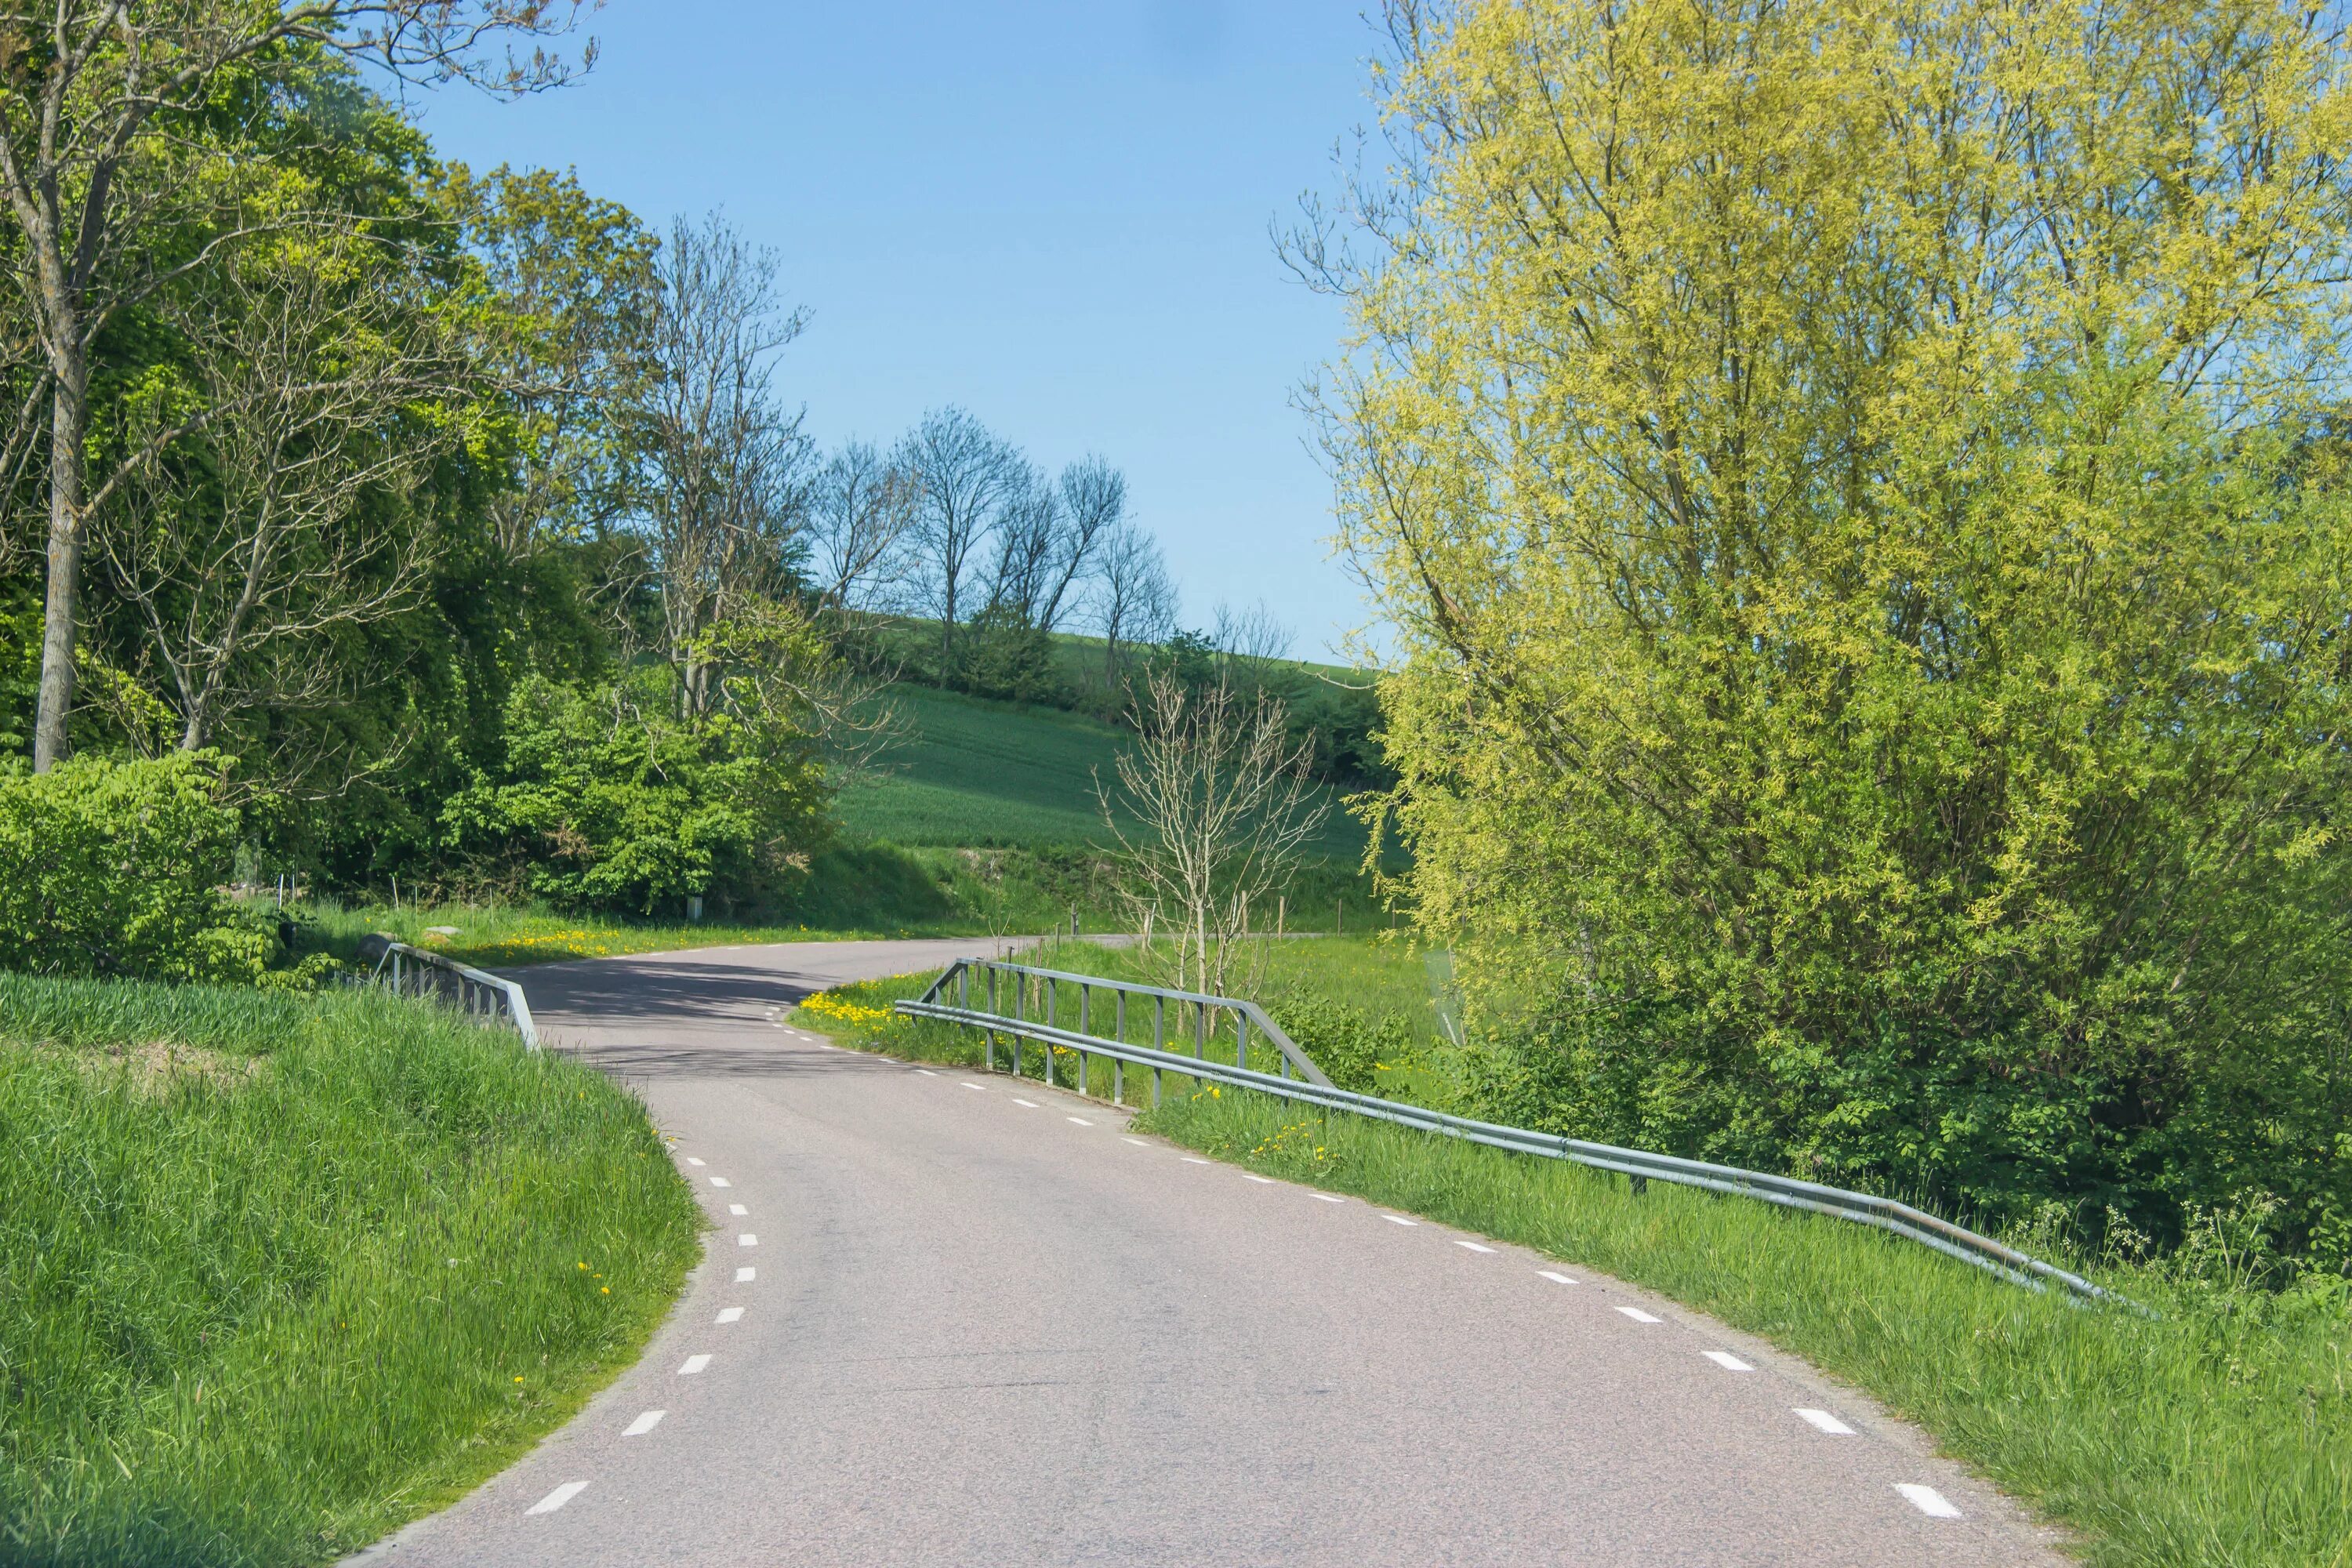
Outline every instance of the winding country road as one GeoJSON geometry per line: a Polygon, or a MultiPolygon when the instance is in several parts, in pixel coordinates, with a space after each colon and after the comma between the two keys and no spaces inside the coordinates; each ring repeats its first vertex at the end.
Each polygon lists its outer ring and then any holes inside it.
{"type": "Polygon", "coordinates": [[[411,1568],[509,1565],[1255,1564],[2059,1564],[2050,1539],[1906,1428],[1789,1358],[1657,1298],[1568,1264],[1213,1163],[1128,1131],[1113,1110],[1003,1077],[927,1069],[828,1047],[774,1016],[822,985],[934,966],[987,944],[903,941],[724,949],[537,967],[522,973],[544,1033],[640,1089],[717,1227],[677,1308],[646,1357],[534,1452],[454,1507],[371,1549],[362,1561],[411,1568]]]}

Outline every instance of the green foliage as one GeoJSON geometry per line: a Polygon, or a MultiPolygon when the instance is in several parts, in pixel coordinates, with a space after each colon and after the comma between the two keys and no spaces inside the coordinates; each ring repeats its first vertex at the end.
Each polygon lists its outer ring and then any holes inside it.
{"type": "Polygon", "coordinates": [[[333,1559],[461,1492],[566,1418],[588,1392],[635,1359],[697,1254],[698,1213],[640,1105],[602,1075],[414,1003],[365,993],[289,999],[201,987],[49,981],[0,974],[0,1366],[6,1367],[8,1420],[0,1423],[0,1561],[57,1564],[290,1565],[333,1559]]]}
{"type": "Polygon", "coordinates": [[[1276,1022],[1338,1087],[1360,1092],[1385,1093],[1380,1069],[1409,1065],[1418,1046],[1413,1020],[1393,1009],[1376,1013],[1337,997],[1300,997],[1280,1004],[1273,1015],[1276,1022]]]}
{"type": "Polygon", "coordinates": [[[240,913],[215,889],[229,874],[240,827],[238,812],[222,800],[222,763],[211,754],[177,754],[152,761],[118,763],[103,758],[73,759],[45,774],[0,772],[0,968],[61,975],[112,975],[230,983],[317,984],[320,967],[273,974],[268,966],[278,951],[277,936],[240,913]]]}
{"type": "Polygon", "coordinates": [[[1068,706],[1075,698],[1057,672],[1052,637],[1044,628],[1034,626],[1016,606],[992,605],[971,618],[955,643],[957,664],[955,685],[973,695],[1007,701],[1068,706]]]}
{"type": "Polygon", "coordinates": [[[1348,274],[1361,353],[1333,375],[1350,537],[1406,637],[1406,668],[1383,687],[1413,895],[1429,923],[1460,944],[1484,1023],[1471,1089],[1495,1114],[1583,1135],[1901,1188],[2000,1215],[2048,1203],[2176,1238],[2191,1213],[2265,1191],[2286,1199],[2285,1244],[2350,1262],[2352,1068],[2344,1047],[2352,861],[2340,839],[2352,779],[2344,668],[2352,522],[2324,400],[2338,394],[2351,109],[2338,36],[2271,3],[2079,8],[1990,0],[1931,7],[1651,0],[1623,7],[1465,4],[1409,36],[1385,87],[1393,121],[1427,146],[1373,206],[1411,218],[1348,274]]]}
{"type": "Polygon", "coordinates": [[[724,905],[767,896],[798,874],[822,830],[826,793],[822,762],[807,732],[720,713],[696,721],[677,717],[668,672],[650,669],[611,687],[566,688],[535,676],[519,684],[505,712],[506,765],[450,797],[442,814],[445,841],[454,851],[502,871],[530,893],[572,909],[675,912],[689,896],[710,896],[724,905]]]}

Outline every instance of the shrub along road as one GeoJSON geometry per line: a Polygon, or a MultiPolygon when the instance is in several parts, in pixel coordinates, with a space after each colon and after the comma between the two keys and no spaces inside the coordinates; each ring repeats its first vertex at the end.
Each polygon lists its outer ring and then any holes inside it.
{"type": "Polygon", "coordinates": [[[1905,1426],[1769,1348],[1603,1276],[1131,1137],[1114,1110],[1013,1080],[836,1049],[778,1019],[809,990],[942,963],[986,942],[895,942],[739,948],[537,967],[527,977],[543,1029],[642,1089],[717,1228],[677,1312],[646,1355],[556,1436],[465,1500],[365,1554],[384,1563],[1304,1563],[2057,1564],[2050,1539],[1905,1426]]]}

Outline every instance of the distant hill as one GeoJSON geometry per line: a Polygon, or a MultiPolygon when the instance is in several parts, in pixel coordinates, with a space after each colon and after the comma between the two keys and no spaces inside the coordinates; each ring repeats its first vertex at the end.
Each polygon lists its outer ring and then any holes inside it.
{"type": "MultiPolygon", "coordinates": [[[[993,701],[910,684],[894,688],[892,697],[909,724],[910,737],[884,760],[885,777],[851,785],[839,801],[845,835],[852,842],[887,841],[906,846],[1046,848],[1105,842],[1108,838],[1096,805],[1094,774],[1115,786],[1114,759],[1125,733],[1107,723],[1070,711],[993,701]]],[[[1323,855],[1350,862],[1361,856],[1363,826],[1337,809],[1318,845],[1323,855]]]]}

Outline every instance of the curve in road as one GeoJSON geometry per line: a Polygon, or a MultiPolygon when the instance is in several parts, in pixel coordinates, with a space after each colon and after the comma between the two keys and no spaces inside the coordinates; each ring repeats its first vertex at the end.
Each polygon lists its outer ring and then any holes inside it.
{"type": "Polygon", "coordinates": [[[1243,1172],[1130,1131],[1114,1109],[1003,1078],[918,1067],[839,1048],[780,1019],[796,998],[824,985],[939,965],[985,943],[860,942],[709,950],[535,967],[527,979],[544,1031],[641,1089],[714,1225],[704,1259],[646,1358],[530,1455],[455,1506],[362,1554],[403,1568],[518,1564],[2061,1564],[2053,1538],[1904,1426],[1769,1347],[1612,1279],[1438,1225],[1243,1172]]]}

